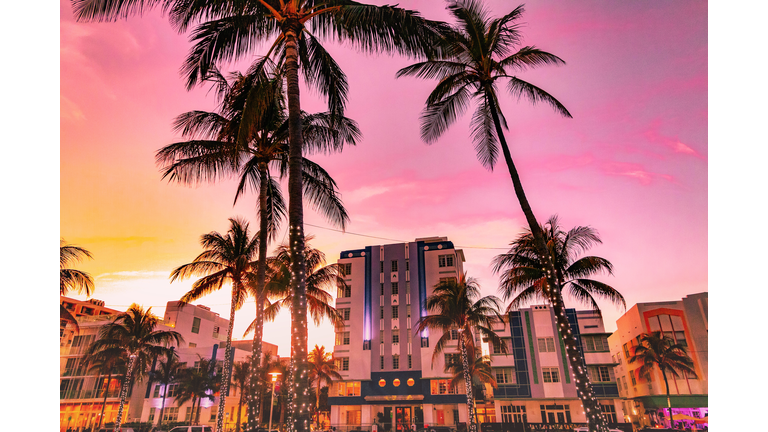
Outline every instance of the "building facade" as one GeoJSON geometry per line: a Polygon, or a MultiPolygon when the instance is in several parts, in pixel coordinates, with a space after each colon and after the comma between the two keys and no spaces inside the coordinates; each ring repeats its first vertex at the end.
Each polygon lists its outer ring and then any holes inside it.
{"type": "Polygon", "coordinates": [[[699,429],[708,426],[708,292],[689,295],[680,300],[648,303],[638,303],[617,320],[617,330],[608,338],[612,356],[616,361],[615,371],[622,397],[626,398],[625,404],[626,420],[640,426],[669,425],[666,386],[660,371],[656,368],[649,378],[640,376],[637,372],[640,362],[628,363],[642,334],[660,331],[685,347],[694,364],[695,376],[686,374],[676,377],[667,374],[670,396],[669,400],[675,421],[690,427],[696,425],[699,429]]]}
{"type": "MultiPolygon", "coordinates": [[[[116,421],[123,375],[119,374],[111,376],[88,370],[87,365],[82,361],[84,352],[97,337],[101,327],[113,321],[121,311],[102,307],[94,313],[77,315],[80,332],[67,331],[61,339],[60,358],[60,430],[91,431],[98,425],[103,412],[103,424],[116,421]]],[[[173,346],[180,362],[186,367],[195,367],[200,358],[222,360],[229,320],[222,318],[205,306],[188,304],[172,301],[167,303],[166,310],[156,329],[161,330],[174,330],[180,333],[184,339],[182,346],[173,346]]],[[[192,414],[191,401],[179,406],[174,399],[176,387],[159,385],[145,376],[142,380],[135,381],[126,400],[122,422],[173,422],[190,421],[192,414]],[[162,419],[159,415],[164,396],[167,392],[162,419]]],[[[219,401],[218,395],[213,401],[207,400],[202,401],[199,419],[201,424],[214,425],[219,401]]],[[[239,395],[236,390],[231,389],[227,398],[225,424],[235,425],[239,395]]],[[[245,361],[251,352],[251,341],[236,341],[231,357],[236,361],[245,361]]],[[[277,346],[264,342],[263,352],[277,356],[277,346]]],[[[62,303],[72,304],[75,311],[79,305],[78,301],[62,297],[62,303]]],[[[103,302],[95,301],[103,306],[103,302]]]]}
{"type": "MultiPolygon", "coordinates": [[[[434,425],[442,425],[460,428],[469,421],[464,386],[450,387],[451,377],[444,365],[459,355],[457,333],[439,356],[433,357],[435,343],[443,335],[426,332],[417,335],[413,330],[417,321],[428,314],[424,303],[435,285],[445,278],[458,278],[463,272],[464,254],[444,237],[432,237],[406,243],[374,246],[342,252],[338,262],[344,274],[345,285],[339,288],[335,306],[343,315],[346,325],[336,333],[334,356],[343,380],[334,382],[329,392],[331,411],[331,426],[341,431],[357,429],[367,430],[378,429],[397,431],[434,425]]],[[[497,390],[487,386],[480,394],[476,406],[477,421],[484,424],[513,423],[582,423],[586,421],[566,359],[564,346],[557,333],[553,312],[546,306],[534,306],[505,315],[503,321],[494,324],[494,329],[507,345],[507,351],[477,339],[484,355],[490,355],[492,369],[498,384],[497,390]]],[[[613,423],[624,421],[602,317],[596,312],[567,310],[573,331],[582,339],[585,358],[595,390],[606,414],[613,423]]]]}

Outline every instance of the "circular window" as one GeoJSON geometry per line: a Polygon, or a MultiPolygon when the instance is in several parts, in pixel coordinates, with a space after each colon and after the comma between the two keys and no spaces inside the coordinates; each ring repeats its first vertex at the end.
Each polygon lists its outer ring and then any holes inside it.
{"type": "Polygon", "coordinates": [[[386,381],[384,379],[380,379],[379,382],[378,381],[380,387],[384,387],[386,385],[386,381]]]}
{"type": "Polygon", "coordinates": [[[395,379],[393,382],[393,384],[396,388],[397,387],[400,385],[400,381],[399,379],[395,379]]]}
{"type": "Polygon", "coordinates": [[[407,385],[409,386],[413,386],[415,383],[414,379],[410,378],[407,381],[407,385]]]}

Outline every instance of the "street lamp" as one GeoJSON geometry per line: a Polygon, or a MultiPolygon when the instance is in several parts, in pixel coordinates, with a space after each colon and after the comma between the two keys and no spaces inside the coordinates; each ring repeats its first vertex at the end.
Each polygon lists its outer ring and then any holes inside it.
{"type": "Polygon", "coordinates": [[[270,412],[269,423],[267,431],[271,432],[271,428],[273,411],[274,399],[275,387],[277,379],[277,377],[282,374],[279,372],[270,372],[268,373],[271,377],[272,385],[273,386],[270,407],[270,412]]]}

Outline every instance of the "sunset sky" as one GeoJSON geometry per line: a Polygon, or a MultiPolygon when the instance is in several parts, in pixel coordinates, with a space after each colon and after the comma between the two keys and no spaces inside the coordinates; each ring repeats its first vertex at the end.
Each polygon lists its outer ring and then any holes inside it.
{"type": "MultiPolygon", "coordinates": [[[[506,136],[533,210],[540,222],[557,213],[564,229],[586,224],[598,230],[604,243],[590,251],[613,262],[615,275],[597,277],[623,293],[629,307],[638,302],[673,300],[708,289],[708,89],[707,2],[695,1],[618,2],[606,0],[569,2],[539,1],[526,4],[524,42],[560,56],[568,64],[526,72],[520,77],[547,90],[567,107],[574,119],[561,118],[549,107],[516,100],[502,93],[501,104],[511,129],[506,136]]],[[[233,208],[234,181],[188,187],[162,181],[153,157],[156,150],[181,138],[170,129],[173,118],[187,110],[215,110],[215,102],[205,86],[187,92],[178,70],[191,45],[185,35],[177,35],[158,11],[112,23],[76,23],[68,0],[60,0],[60,237],[91,251],[95,258],[77,266],[95,276],[95,297],[122,311],[135,301],[162,315],[167,301],[180,299],[192,281],[169,283],[169,272],[200,254],[200,234],[228,229],[228,217],[245,216],[257,231],[254,197],[247,196],[233,208]]],[[[490,173],[479,164],[468,133],[471,110],[431,147],[420,141],[418,119],[426,97],[437,82],[410,78],[394,79],[397,70],[415,61],[403,57],[363,55],[346,46],[326,44],[349,78],[350,92],[347,115],[359,123],[364,140],[340,154],[313,157],[335,177],[351,219],[346,235],[336,231],[307,205],[305,212],[306,232],[316,236],[311,244],[325,252],[330,263],[336,261],[339,251],[444,235],[466,254],[464,269],[479,280],[485,294],[497,294],[498,281],[489,264],[526,225],[503,161],[490,173]]],[[[289,355],[288,313],[267,326],[265,340],[279,345],[279,355],[289,355]]],[[[421,11],[426,18],[449,20],[442,1],[402,1],[398,5],[421,11]]],[[[197,301],[227,318],[229,293],[223,291],[197,301]]],[[[333,346],[333,328],[328,323],[310,331],[310,344],[333,346]]],[[[236,316],[235,335],[238,339],[255,315],[254,304],[247,304],[236,316]]],[[[322,101],[303,87],[302,108],[311,113],[323,110],[322,101]]],[[[606,331],[612,331],[622,311],[602,302],[606,331]]],[[[495,17],[509,12],[517,3],[500,0],[486,2],[495,17]]],[[[221,66],[222,71],[246,70],[249,58],[238,64],[221,66]]],[[[568,307],[580,306],[566,299],[568,307]]]]}

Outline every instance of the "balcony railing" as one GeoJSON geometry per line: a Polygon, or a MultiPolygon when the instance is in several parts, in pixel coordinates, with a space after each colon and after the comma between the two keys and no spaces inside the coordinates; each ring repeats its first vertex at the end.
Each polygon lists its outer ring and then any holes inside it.
{"type": "MultiPolygon", "coordinates": [[[[69,389],[71,390],[64,390],[60,391],[60,399],[104,399],[104,390],[75,390],[69,389]]],[[[119,398],[120,389],[115,389],[107,392],[107,398],[119,398]]]]}

